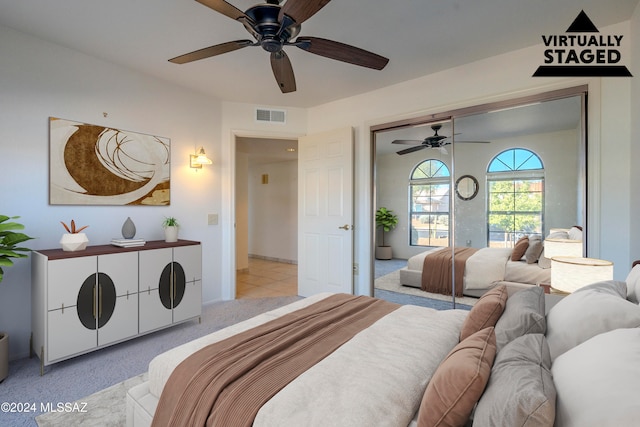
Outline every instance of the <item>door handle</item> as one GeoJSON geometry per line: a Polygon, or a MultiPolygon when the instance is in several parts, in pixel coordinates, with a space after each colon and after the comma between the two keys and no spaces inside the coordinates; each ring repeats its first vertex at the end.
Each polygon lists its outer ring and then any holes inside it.
{"type": "Polygon", "coordinates": [[[341,229],[346,230],[348,231],[350,228],[351,227],[347,224],[346,224],[343,226],[337,228],[341,229]]]}

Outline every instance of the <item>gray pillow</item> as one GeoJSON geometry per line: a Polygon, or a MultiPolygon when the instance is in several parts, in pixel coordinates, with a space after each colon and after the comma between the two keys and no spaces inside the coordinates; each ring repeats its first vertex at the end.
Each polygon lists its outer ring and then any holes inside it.
{"type": "Polygon", "coordinates": [[[549,345],[552,361],[558,356],[594,336],[619,328],[640,327],[640,306],[626,300],[627,291],[625,282],[615,281],[603,281],[586,286],[565,297],[554,306],[550,310],[546,317],[547,327],[546,337],[549,345]]]}
{"type": "Polygon", "coordinates": [[[542,287],[532,286],[528,288],[518,291],[511,295],[507,300],[505,309],[495,326],[495,330],[497,347],[498,352],[506,345],[514,339],[526,334],[537,333],[542,334],[546,333],[545,302],[544,292],[542,287]]]}
{"type": "Polygon", "coordinates": [[[529,242],[529,246],[526,251],[524,257],[527,263],[530,264],[537,262],[543,250],[543,245],[542,240],[538,239],[532,239],[530,236],[529,242]]]}
{"type": "Polygon", "coordinates": [[[536,427],[541,426],[552,426],[555,418],[556,396],[556,391],[551,373],[551,362],[548,345],[543,334],[529,334],[517,338],[506,346],[496,357],[487,386],[477,405],[473,419],[473,426],[511,427],[518,426],[536,427]]]}
{"type": "Polygon", "coordinates": [[[605,427],[638,426],[638,385],[640,381],[640,365],[637,358],[640,353],[640,329],[632,329],[617,329],[594,337],[561,355],[553,362],[552,373],[557,392],[556,427],[605,427]]]}

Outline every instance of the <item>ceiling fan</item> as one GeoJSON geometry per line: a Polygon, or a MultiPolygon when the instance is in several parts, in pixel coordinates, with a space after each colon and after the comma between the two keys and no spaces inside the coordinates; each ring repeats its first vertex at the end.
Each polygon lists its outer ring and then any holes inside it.
{"type": "Polygon", "coordinates": [[[183,64],[233,51],[249,46],[260,46],[269,53],[273,74],[282,93],[294,92],[296,88],[295,78],[291,62],[282,47],[294,46],[311,53],[340,61],[378,70],[384,69],[389,60],[381,56],[353,46],[330,40],[316,37],[299,37],[292,41],[300,32],[301,24],[325,6],[331,0],[288,0],[281,6],[279,0],[266,0],[266,3],[256,5],[243,12],[224,0],[195,0],[218,12],[242,23],[255,40],[236,40],[205,48],[170,59],[172,63],[183,64]]]}
{"type": "MultiPolygon", "coordinates": [[[[407,140],[401,139],[392,141],[393,144],[397,144],[414,145],[414,146],[397,152],[397,154],[402,155],[410,153],[427,148],[438,148],[443,154],[447,154],[447,151],[444,146],[451,144],[450,137],[446,136],[440,135],[438,133],[442,126],[441,124],[435,124],[430,127],[434,130],[434,135],[426,137],[424,140],[407,140]]],[[[456,143],[462,142],[465,143],[489,143],[489,141],[462,141],[456,140],[456,143]]]]}

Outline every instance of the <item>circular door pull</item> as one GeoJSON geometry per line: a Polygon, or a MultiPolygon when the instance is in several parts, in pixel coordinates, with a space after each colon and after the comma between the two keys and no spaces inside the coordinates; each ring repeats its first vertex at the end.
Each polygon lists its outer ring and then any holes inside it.
{"type": "Polygon", "coordinates": [[[161,274],[159,285],[159,294],[162,305],[169,310],[178,306],[183,298],[185,291],[186,278],[184,270],[180,264],[176,262],[173,262],[166,265],[161,274]]]}
{"type": "Polygon", "coordinates": [[[114,283],[108,275],[102,272],[95,274],[91,274],[83,283],[78,293],[76,306],[78,317],[85,328],[93,330],[103,327],[110,319],[115,309],[116,299],[116,291],[114,283]]]}

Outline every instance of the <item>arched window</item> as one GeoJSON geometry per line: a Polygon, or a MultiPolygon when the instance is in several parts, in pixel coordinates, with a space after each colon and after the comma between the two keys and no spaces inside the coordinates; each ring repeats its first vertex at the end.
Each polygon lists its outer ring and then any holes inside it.
{"type": "Polygon", "coordinates": [[[439,160],[430,159],[422,162],[415,167],[411,173],[409,189],[411,199],[409,208],[410,226],[410,246],[449,246],[450,186],[450,171],[446,164],[439,160]]]}
{"type": "Polygon", "coordinates": [[[488,247],[512,247],[522,235],[542,234],[543,226],[544,198],[544,169],[542,161],[536,154],[529,150],[521,148],[513,148],[500,153],[491,160],[487,170],[488,200],[488,247]]]}

